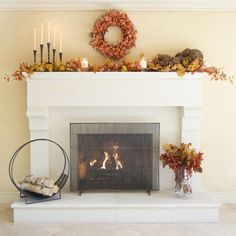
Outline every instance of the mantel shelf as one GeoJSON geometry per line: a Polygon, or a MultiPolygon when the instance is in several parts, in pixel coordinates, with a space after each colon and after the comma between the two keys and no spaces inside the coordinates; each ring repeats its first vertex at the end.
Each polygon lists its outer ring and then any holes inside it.
{"type": "Polygon", "coordinates": [[[28,107],[43,107],[47,108],[54,107],[139,107],[178,106],[201,107],[202,97],[201,93],[202,89],[202,78],[206,75],[199,73],[186,73],[184,77],[180,77],[174,72],[100,72],[96,73],[90,72],[39,72],[32,75],[31,79],[27,79],[28,100],[28,107]]]}
{"type": "Polygon", "coordinates": [[[177,79],[200,79],[205,78],[208,76],[204,73],[187,73],[183,76],[181,77],[175,72],[95,72],[97,73],[91,72],[35,72],[30,76],[26,73],[24,73],[24,75],[27,79],[29,81],[32,79],[42,80],[61,79],[95,79],[172,79],[170,80],[177,79]]]}

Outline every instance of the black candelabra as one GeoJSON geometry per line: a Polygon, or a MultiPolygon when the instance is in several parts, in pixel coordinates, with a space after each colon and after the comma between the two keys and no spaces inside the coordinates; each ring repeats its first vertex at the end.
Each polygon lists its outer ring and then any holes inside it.
{"type": "Polygon", "coordinates": [[[53,63],[55,63],[56,59],[56,49],[54,47],[52,51],[53,51],[53,63]]]}
{"type": "Polygon", "coordinates": [[[59,52],[59,57],[61,63],[62,61],[62,52],[59,52]]]}
{"type": "Polygon", "coordinates": [[[50,42],[47,43],[48,57],[48,64],[52,63],[50,61],[50,42]]]}
{"type": "MultiPolygon", "coordinates": [[[[47,44],[47,62],[48,64],[53,63],[57,62],[56,61],[56,50],[54,47],[52,50],[52,63],[51,60],[51,52],[50,47],[51,49],[51,44],[49,41],[47,44]]],[[[43,54],[44,47],[44,44],[40,44],[40,62],[42,65],[43,61],[44,52],[43,54]]],[[[33,51],[33,55],[34,65],[37,61],[37,51],[35,48],[33,51]]],[[[61,63],[62,61],[63,56],[62,52],[59,52],[59,59],[61,63]]]]}
{"type": "Polygon", "coordinates": [[[41,44],[40,45],[40,59],[41,65],[43,62],[43,46],[45,45],[41,44]]]}
{"type": "Polygon", "coordinates": [[[37,51],[35,48],[33,51],[34,61],[34,65],[36,63],[37,51]]]}

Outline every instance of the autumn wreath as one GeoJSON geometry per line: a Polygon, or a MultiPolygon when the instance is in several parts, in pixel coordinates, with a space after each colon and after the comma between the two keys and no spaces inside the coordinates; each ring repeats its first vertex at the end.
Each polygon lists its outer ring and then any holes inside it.
{"type": "Polygon", "coordinates": [[[118,60],[124,57],[128,52],[128,50],[135,46],[136,36],[136,31],[133,24],[125,12],[120,11],[114,9],[110,10],[95,22],[93,29],[91,33],[91,37],[90,44],[93,48],[109,58],[118,60]],[[121,28],[122,36],[121,40],[116,46],[106,41],[104,37],[109,27],[113,27],[113,26],[121,28]]]}

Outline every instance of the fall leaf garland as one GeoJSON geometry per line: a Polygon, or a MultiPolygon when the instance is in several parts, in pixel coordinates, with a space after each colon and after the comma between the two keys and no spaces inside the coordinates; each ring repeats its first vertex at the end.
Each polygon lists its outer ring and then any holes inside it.
{"type": "MultiPolygon", "coordinates": [[[[233,77],[227,76],[222,68],[218,68],[213,66],[207,67],[204,63],[202,54],[199,50],[195,49],[185,49],[185,50],[177,54],[173,57],[163,54],[158,54],[150,61],[148,61],[146,72],[175,72],[181,77],[187,72],[195,73],[196,72],[204,73],[208,74],[210,79],[216,81],[220,80],[233,82],[233,77]]],[[[63,63],[59,61],[53,64],[49,64],[45,62],[41,64],[35,64],[21,63],[18,69],[10,76],[3,77],[8,81],[12,78],[19,81],[26,79],[22,73],[25,72],[30,75],[35,72],[77,72],[81,71],[98,72],[137,72],[141,71],[139,60],[135,61],[125,61],[115,62],[108,60],[102,65],[90,65],[87,69],[82,69],[80,59],[72,59],[63,63]]]]}
{"type": "Polygon", "coordinates": [[[90,35],[91,35],[90,45],[95,49],[107,57],[111,59],[119,60],[120,59],[127,55],[129,49],[135,46],[136,36],[136,31],[133,24],[128,17],[126,13],[119,10],[111,9],[95,22],[93,29],[90,35]],[[121,42],[117,45],[113,45],[106,41],[104,37],[109,27],[116,26],[120,28],[122,32],[122,37],[121,42]]]}

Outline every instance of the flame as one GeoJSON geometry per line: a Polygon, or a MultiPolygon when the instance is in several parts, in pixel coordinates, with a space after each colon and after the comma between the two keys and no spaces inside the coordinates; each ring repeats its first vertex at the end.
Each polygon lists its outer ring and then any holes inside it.
{"type": "Polygon", "coordinates": [[[110,158],[109,154],[107,153],[109,152],[104,152],[105,157],[103,161],[101,169],[106,169],[106,163],[110,158]]]}
{"type": "MultiPolygon", "coordinates": [[[[116,145],[112,146],[113,148],[113,153],[111,154],[108,152],[103,152],[104,154],[104,158],[102,162],[102,167],[101,165],[100,169],[107,169],[107,165],[106,167],[108,161],[112,158],[114,159],[115,163],[115,169],[118,170],[123,168],[122,160],[121,159],[118,152],[119,146],[120,145],[116,145]]],[[[95,159],[93,159],[89,162],[90,166],[94,166],[98,161],[95,159]]]]}
{"type": "Polygon", "coordinates": [[[118,170],[123,168],[123,166],[120,160],[120,158],[117,152],[113,154],[113,158],[115,159],[116,167],[115,169],[118,170]]]}
{"type": "Polygon", "coordinates": [[[97,160],[95,159],[93,159],[89,162],[90,166],[92,166],[97,163],[97,160]]]}

